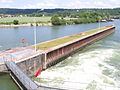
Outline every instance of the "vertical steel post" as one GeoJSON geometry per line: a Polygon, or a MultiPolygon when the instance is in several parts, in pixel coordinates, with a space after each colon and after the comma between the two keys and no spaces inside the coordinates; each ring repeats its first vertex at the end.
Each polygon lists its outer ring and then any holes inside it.
{"type": "Polygon", "coordinates": [[[100,23],[101,17],[99,15],[99,29],[100,27],[100,23]]]}
{"type": "MultiPolygon", "coordinates": [[[[36,31],[36,25],[34,25],[34,41],[35,51],[37,51],[37,45],[36,47],[37,41],[36,38],[37,40],[36,36],[37,38],[36,31]]],[[[36,24],[35,17],[34,19],[34,23],[36,24]]]]}

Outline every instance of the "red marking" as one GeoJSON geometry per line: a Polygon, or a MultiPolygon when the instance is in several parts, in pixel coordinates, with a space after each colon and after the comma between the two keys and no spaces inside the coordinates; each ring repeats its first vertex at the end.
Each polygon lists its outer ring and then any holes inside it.
{"type": "Polygon", "coordinates": [[[108,27],[112,27],[114,25],[107,25],[109,26],[105,26],[108,27]]]}
{"type": "Polygon", "coordinates": [[[41,74],[42,71],[41,68],[40,69],[39,68],[34,76],[35,77],[36,77],[41,74]]]}
{"type": "Polygon", "coordinates": [[[21,43],[23,43],[24,44],[26,39],[21,39],[21,43]]]}

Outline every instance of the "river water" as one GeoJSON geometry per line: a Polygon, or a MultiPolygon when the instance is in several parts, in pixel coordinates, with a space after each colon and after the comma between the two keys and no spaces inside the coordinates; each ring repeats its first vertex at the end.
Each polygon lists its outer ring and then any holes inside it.
{"type": "Polygon", "coordinates": [[[11,78],[9,74],[1,74],[0,72],[0,90],[19,90],[18,86],[15,84],[13,80],[11,80],[11,78]]]}
{"type": "MultiPolygon", "coordinates": [[[[113,22],[101,23],[101,27],[107,25],[113,24],[114,23],[116,27],[116,32],[97,42],[74,54],[75,55],[70,56],[63,61],[52,67],[42,72],[40,76],[39,76],[41,83],[47,85],[57,87],[65,87],[73,89],[82,89],[87,90],[85,89],[92,90],[113,90],[114,86],[120,86],[120,81],[119,83],[120,77],[120,59],[119,61],[120,55],[120,28],[120,21],[115,21],[113,22]],[[41,79],[45,77],[45,80],[41,79]]],[[[0,49],[1,51],[7,49],[15,47],[24,46],[26,46],[34,44],[34,36],[33,31],[34,33],[34,27],[18,27],[16,28],[0,28],[0,49]],[[21,44],[21,39],[26,39],[25,45],[21,44]]],[[[36,27],[37,33],[37,43],[38,43],[42,42],[61,37],[86,31],[87,30],[98,28],[99,24],[98,23],[95,23],[91,24],[72,25],[64,26],[54,26],[52,27],[48,26],[40,27],[36,27]]]]}
{"type": "MultiPolygon", "coordinates": [[[[12,28],[0,28],[0,51],[5,50],[11,48],[22,46],[26,46],[33,45],[34,43],[34,29],[36,28],[32,27],[16,27],[12,28]],[[21,42],[22,39],[26,39],[25,43],[23,45],[21,42]]],[[[36,27],[37,35],[37,43],[43,42],[46,41],[57,38],[70,35],[73,34],[79,33],[87,30],[98,28],[98,23],[93,23],[95,24],[87,24],[75,25],[59,26],[55,26],[49,27],[51,26],[36,27]]],[[[101,26],[108,25],[110,24],[108,23],[102,23],[101,26]]]]}

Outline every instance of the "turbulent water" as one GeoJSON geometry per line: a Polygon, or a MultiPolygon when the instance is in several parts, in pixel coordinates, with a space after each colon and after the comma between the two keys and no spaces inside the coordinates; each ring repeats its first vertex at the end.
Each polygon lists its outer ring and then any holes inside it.
{"type": "Polygon", "coordinates": [[[65,88],[75,90],[75,89],[92,90],[120,90],[120,68],[120,25],[119,27],[120,21],[115,21],[116,31],[116,32],[93,44],[78,52],[73,55],[68,57],[68,58],[54,66],[42,72],[40,76],[38,77],[41,84],[54,87],[65,88]]]}

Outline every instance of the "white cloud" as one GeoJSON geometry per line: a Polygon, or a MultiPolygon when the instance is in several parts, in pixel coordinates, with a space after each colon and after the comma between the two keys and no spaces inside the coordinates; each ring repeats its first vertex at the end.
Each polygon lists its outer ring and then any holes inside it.
{"type": "Polygon", "coordinates": [[[107,1],[103,0],[85,0],[87,1],[83,0],[64,0],[63,2],[59,3],[61,2],[57,2],[61,0],[45,0],[40,2],[39,2],[36,4],[30,4],[24,5],[24,8],[110,8],[119,7],[120,5],[120,1],[118,0],[105,0],[107,1]]]}
{"type": "Polygon", "coordinates": [[[14,1],[12,0],[0,0],[0,3],[12,3],[14,1]]]}
{"type": "Polygon", "coordinates": [[[29,4],[24,6],[24,8],[52,8],[59,7],[58,2],[57,4],[55,0],[48,0],[50,1],[45,0],[41,2],[36,4],[37,5],[29,4]]]}
{"type": "Polygon", "coordinates": [[[120,0],[31,0],[31,2],[27,2],[26,0],[26,3],[21,4],[23,3],[21,3],[23,1],[25,2],[25,0],[23,0],[20,2],[20,5],[19,2],[15,2],[15,0],[0,0],[0,4],[1,2],[3,7],[4,6],[6,6],[6,4],[9,4],[10,7],[23,8],[111,8],[120,7],[120,0]],[[4,5],[3,4],[4,2],[4,5]],[[11,3],[13,4],[10,4],[11,3]]]}
{"type": "Polygon", "coordinates": [[[112,2],[119,2],[119,0],[109,0],[112,2]]]}

